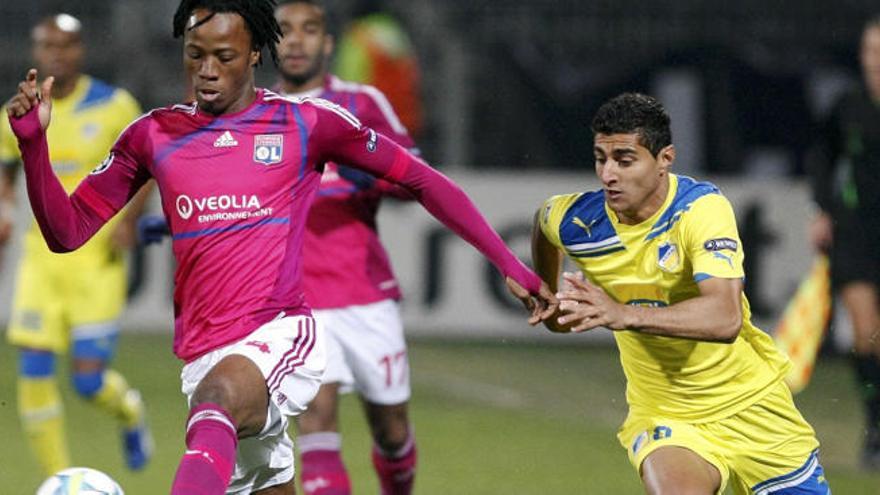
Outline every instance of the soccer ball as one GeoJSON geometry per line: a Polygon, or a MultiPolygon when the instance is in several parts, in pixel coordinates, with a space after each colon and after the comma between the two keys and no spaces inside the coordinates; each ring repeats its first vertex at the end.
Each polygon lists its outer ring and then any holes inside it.
{"type": "Polygon", "coordinates": [[[82,467],[73,467],[61,471],[55,474],[41,484],[35,495],[124,495],[123,491],[119,485],[107,475],[94,469],[82,467]]]}

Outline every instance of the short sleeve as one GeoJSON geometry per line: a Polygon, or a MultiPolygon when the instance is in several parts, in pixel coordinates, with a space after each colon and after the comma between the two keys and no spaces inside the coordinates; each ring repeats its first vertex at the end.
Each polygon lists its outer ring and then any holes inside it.
{"type": "Polygon", "coordinates": [[[542,232],[548,241],[555,246],[559,248],[563,248],[560,233],[560,227],[566,213],[570,207],[580,196],[580,194],[566,194],[553,196],[545,201],[538,212],[538,222],[542,232]]]}
{"type": "Polygon", "coordinates": [[[720,194],[709,194],[696,200],[682,220],[683,243],[686,247],[686,255],[692,263],[694,278],[696,283],[712,277],[725,278],[744,278],[742,244],[739,238],[733,209],[728,200],[720,194]]]}

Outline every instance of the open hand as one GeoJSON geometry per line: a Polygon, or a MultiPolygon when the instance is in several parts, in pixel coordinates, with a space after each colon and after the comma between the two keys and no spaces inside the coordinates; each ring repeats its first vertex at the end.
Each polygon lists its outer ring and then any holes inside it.
{"type": "Polygon", "coordinates": [[[569,326],[573,332],[580,332],[589,330],[599,327],[604,327],[614,330],[622,330],[627,328],[627,306],[619,303],[611,298],[605,291],[585,280],[581,273],[566,273],[562,274],[564,279],[562,290],[556,295],[559,300],[559,310],[562,314],[556,321],[561,325],[569,326]]]}

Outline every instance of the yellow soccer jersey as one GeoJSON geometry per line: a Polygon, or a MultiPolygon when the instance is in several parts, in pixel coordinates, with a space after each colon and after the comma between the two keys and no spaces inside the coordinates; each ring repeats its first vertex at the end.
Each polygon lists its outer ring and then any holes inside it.
{"type": "MultiPolygon", "coordinates": [[[[80,182],[104,159],[117,138],[129,123],[139,116],[140,108],[129,92],[84,75],[77,81],[74,91],[65,98],[53,100],[52,118],[47,137],[54,171],[67,191],[72,192],[80,182]]],[[[34,220],[25,238],[24,250],[27,256],[37,256],[49,263],[63,261],[68,264],[74,259],[79,263],[102,263],[114,255],[110,242],[110,235],[116,222],[107,224],[85,245],[75,252],[61,256],[53,255],[46,246],[34,220]]],[[[20,156],[16,138],[12,133],[4,108],[0,126],[0,163],[19,162],[20,156]]]]}
{"type": "MultiPolygon", "coordinates": [[[[732,207],[714,185],[671,174],[669,193],[662,207],[650,218],[636,225],[618,223],[616,214],[606,206],[603,191],[555,196],[546,201],[538,218],[545,237],[579,265],[588,280],[602,288],[618,302],[663,307],[697,296],[699,292],[697,283],[709,277],[743,278],[743,249],[739,239],[732,207]]],[[[643,334],[636,331],[614,332],[627,382],[627,399],[632,412],[691,422],[713,421],[733,414],[757,401],[782,379],[790,363],[776,350],[771,338],[751,323],[749,305],[743,294],[743,327],[733,344],[712,343],[643,334]]]]}

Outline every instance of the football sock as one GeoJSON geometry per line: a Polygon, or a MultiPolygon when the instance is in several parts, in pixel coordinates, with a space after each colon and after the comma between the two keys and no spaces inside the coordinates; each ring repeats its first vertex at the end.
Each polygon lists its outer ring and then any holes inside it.
{"type": "Polygon", "coordinates": [[[70,459],[64,427],[63,408],[56,378],[52,375],[45,377],[18,377],[18,408],[26,439],[41,465],[44,474],[49,475],[70,466],[70,459]]]}
{"type": "Polygon", "coordinates": [[[863,355],[856,354],[854,358],[860,396],[862,397],[865,407],[867,418],[869,428],[880,429],[880,360],[871,354],[863,355]]]}
{"type": "Polygon", "coordinates": [[[130,394],[131,389],[123,376],[119,373],[111,369],[106,369],[103,374],[103,384],[92,398],[93,403],[122,422],[126,429],[136,428],[143,419],[143,407],[141,400],[136,400],[137,394],[130,394]]]}
{"type": "Polygon", "coordinates": [[[351,483],[340,454],[341,446],[341,435],[336,432],[319,432],[298,436],[297,441],[301,456],[301,469],[300,478],[304,493],[308,495],[349,495],[351,491],[351,483]]]}
{"type": "Polygon", "coordinates": [[[412,493],[414,482],[417,459],[415,440],[411,430],[409,436],[403,446],[395,452],[389,453],[383,451],[378,445],[374,445],[372,453],[372,460],[380,481],[381,495],[408,495],[412,493]]]}
{"type": "Polygon", "coordinates": [[[198,406],[192,410],[187,423],[186,440],[187,449],[180,462],[171,489],[171,495],[224,495],[233,474],[236,458],[237,436],[235,424],[227,412],[217,404],[206,403],[198,406]]]}

